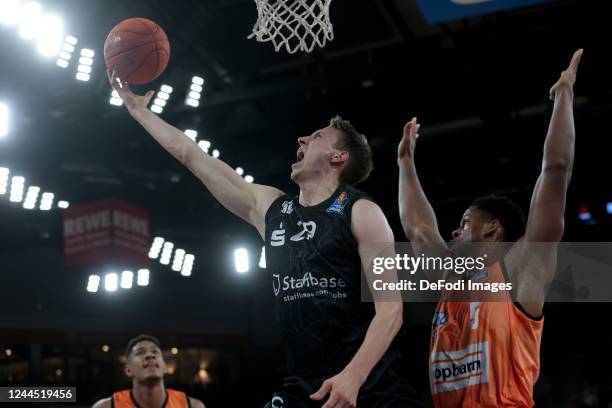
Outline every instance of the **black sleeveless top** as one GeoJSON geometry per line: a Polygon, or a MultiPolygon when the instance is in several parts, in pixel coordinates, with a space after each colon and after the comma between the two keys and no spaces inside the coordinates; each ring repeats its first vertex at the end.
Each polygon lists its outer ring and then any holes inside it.
{"type": "Polygon", "coordinates": [[[276,315],[280,325],[289,375],[310,376],[320,376],[338,372],[351,360],[362,343],[374,313],[373,304],[361,303],[361,266],[357,243],[351,228],[351,212],[353,204],[361,198],[370,198],[364,193],[346,184],[341,184],[328,200],[314,206],[304,207],[299,204],[298,197],[283,196],[274,201],[266,214],[265,248],[267,269],[271,276],[276,315]]]}

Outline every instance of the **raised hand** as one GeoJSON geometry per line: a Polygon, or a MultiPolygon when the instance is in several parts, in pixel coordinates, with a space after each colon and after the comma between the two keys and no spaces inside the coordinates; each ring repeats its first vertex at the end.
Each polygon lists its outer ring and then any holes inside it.
{"type": "Polygon", "coordinates": [[[405,125],[403,132],[403,137],[398,147],[398,162],[405,158],[414,158],[414,153],[416,140],[419,136],[418,131],[421,125],[417,123],[417,118],[415,117],[405,125]]]}
{"type": "Polygon", "coordinates": [[[576,80],[577,71],[583,52],[582,48],[575,52],[569,65],[567,69],[562,72],[559,80],[551,87],[550,92],[550,99],[554,100],[558,90],[565,88],[571,90],[572,90],[576,80]]]}
{"type": "Polygon", "coordinates": [[[112,87],[116,90],[128,110],[132,114],[142,109],[146,109],[155,92],[153,91],[149,91],[144,95],[136,95],[131,91],[127,82],[122,80],[117,76],[116,72],[109,69],[107,72],[108,77],[112,87]]]}

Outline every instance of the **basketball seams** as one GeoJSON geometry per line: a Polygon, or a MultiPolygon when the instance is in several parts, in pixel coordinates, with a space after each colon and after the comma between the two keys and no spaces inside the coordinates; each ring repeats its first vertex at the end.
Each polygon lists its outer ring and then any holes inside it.
{"type": "MultiPolygon", "coordinates": [[[[152,53],[156,52],[157,51],[156,49],[151,51],[142,59],[142,60],[138,66],[128,75],[127,76],[125,80],[129,83],[129,79],[128,78],[130,77],[143,66],[152,53]]],[[[159,57],[156,58],[159,59],[159,57]]]]}
{"type": "MultiPolygon", "coordinates": [[[[155,43],[155,51],[157,51],[158,47],[157,41],[155,37],[155,33],[151,31],[150,27],[146,24],[144,20],[140,19],[137,20],[144,26],[146,30],[148,30],[155,43]]],[[[159,75],[158,71],[159,67],[159,56],[157,52],[156,53],[156,66],[154,71],[157,78],[158,74],[159,75]]],[[[144,59],[148,58],[148,56],[144,59]]]]}
{"type": "Polygon", "coordinates": [[[167,36],[161,27],[156,23],[145,18],[132,18],[124,21],[118,25],[117,30],[113,30],[107,38],[112,39],[113,36],[127,35],[127,38],[123,38],[125,45],[131,45],[130,48],[120,49],[115,50],[120,52],[113,55],[105,53],[105,59],[109,65],[115,62],[114,66],[122,65],[128,69],[132,68],[127,74],[122,75],[124,79],[128,82],[139,84],[144,82],[139,82],[146,78],[151,78],[147,82],[156,79],[166,66],[169,60],[169,41],[167,36]],[[138,25],[143,25],[143,31],[138,31],[138,25]],[[153,66],[153,61],[149,61],[150,58],[155,58],[155,66],[153,66]],[[132,45],[144,40],[145,42],[136,45],[132,45]],[[131,62],[127,64],[122,64],[122,59],[126,62],[131,62]],[[121,28],[122,23],[127,29],[121,28]],[[149,40],[146,39],[147,35],[151,37],[149,40]],[[132,77],[138,82],[133,82],[132,77]],[[134,63],[139,64],[133,67],[134,63]],[[125,59],[129,57],[129,61],[125,59]],[[165,57],[161,54],[164,53],[165,57]]]}

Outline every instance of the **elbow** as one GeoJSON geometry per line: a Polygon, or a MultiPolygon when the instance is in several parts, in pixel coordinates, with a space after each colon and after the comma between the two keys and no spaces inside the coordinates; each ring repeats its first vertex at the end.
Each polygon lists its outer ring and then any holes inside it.
{"type": "Polygon", "coordinates": [[[569,159],[563,159],[552,161],[547,161],[543,164],[542,169],[542,173],[549,174],[557,173],[566,174],[571,174],[572,168],[572,160],[568,158],[569,159]]]}
{"type": "Polygon", "coordinates": [[[409,241],[414,242],[423,242],[424,240],[424,235],[423,228],[422,228],[418,226],[410,225],[406,222],[402,222],[402,226],[406,237],[409,241]]]}

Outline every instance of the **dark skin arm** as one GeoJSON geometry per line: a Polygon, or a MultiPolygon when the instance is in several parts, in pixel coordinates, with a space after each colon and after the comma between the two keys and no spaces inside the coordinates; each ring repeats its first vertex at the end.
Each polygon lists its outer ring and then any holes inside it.
{"type": "MultiPolygon", "coordinates": [[[[573,89],[576,79],[577,71],[582,55],[582,50],[578,50],[574,54],[570,64],[550,90],[550,97],[554,102],[553,112],[544,145],[542,167],[532,196],[524,239],[520,244],[521,259],[530,258],[528,263],[515,261],[513,266],[509,264],[511,275],[516,286],[515,294],[526,311],[535,316],[541,315],[548,285],[553,280],[556,269],[556,246],[530,245],[530,243],[556,243],[562,240],[564,229],[564,216],[567,192],[571,177],[574,159],[575,131],[573,109],[574,94],[573,89]]],[[[510,263],[513,257],[509,257],[510,263]]]]}

